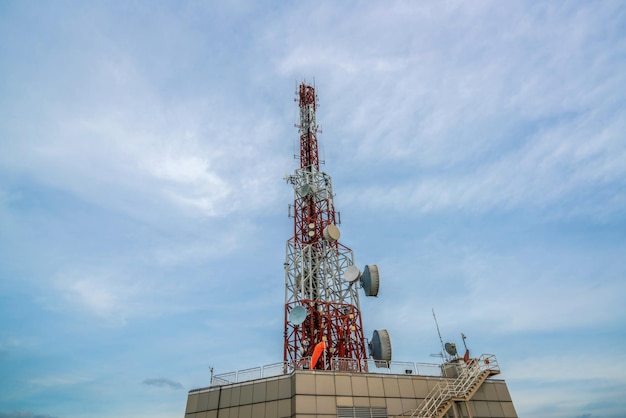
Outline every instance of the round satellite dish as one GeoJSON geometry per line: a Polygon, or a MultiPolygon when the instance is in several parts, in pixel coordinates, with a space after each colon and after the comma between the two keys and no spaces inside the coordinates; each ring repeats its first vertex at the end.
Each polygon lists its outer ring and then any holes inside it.
{"type": "Polygon", "coordinates": [[[305,308],[302,306],[296,306],[290,311],[289,315],[289,319],[291,323],[295,325],[299,325],[303,323],[307,316],[307,312],[305,308]]]}
{"type": "Polygon", "coordinates": [[[445,343],[445,345],[444,347],[447,353],[452,356],[456,356],[457,355],[457,351],[455,343],[445,343]]]}
{"type": "Polygon", "coordinates": [[[315,185],[311,184],[304,184],[303,186],[299,188],[298,193],[303,197],[305,197],[313,195],[317,192],[317,188],[315,185]]]}
{"type": "Polygon", "coordinates": [[[358,267],[354,265],[349,265],[344,271],[344,280],[350,283],[352,283],[359,279],[361,275],[361,273],[358,267]]]}
{"type": "Polygon", "coordinates": [[[337,241],[340,237],[340,231],[339,229],[336,225],[330,224],[325,227],[323,231],[323,235],[326,240],[327,241],[332,243],[337,241]]]}
{"type": "Polygon", "coordinates": [[[380,283],[378,267],[375,265],[366,265],[363,273],[361,276],[361,282],[366,296],[372,296],[376,297],[378,295],[379,287],[379,281],[380,283]]]}
{"type": "Polygon", "coordinates": [[[304,197],[305,197],[309,194],[311,190],[311,186],[307,184],[304,184],[300,189],[300,195],[304,197]]]}
{"type": "Polygon", "coordinates": [[[387,362],[391,361],[392,357],[392,350],[391,341],[387,330],[375,330],[372,337],[370,344],[369,342],[370,354],[374,360],[387,362]]]}

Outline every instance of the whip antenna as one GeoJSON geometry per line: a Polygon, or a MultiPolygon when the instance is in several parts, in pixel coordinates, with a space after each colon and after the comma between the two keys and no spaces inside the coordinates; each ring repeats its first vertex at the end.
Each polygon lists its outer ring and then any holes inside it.
{"type": "Polygon", "coordinates": [[[434,308],[432,308],[432,312],[433,316],[436,326],[438,335],[442,349],[441,353],[443,358],[446,355],[442,354],[445,352],[445,348],[441,335],[437,320],[435,313],[434,308]]]}

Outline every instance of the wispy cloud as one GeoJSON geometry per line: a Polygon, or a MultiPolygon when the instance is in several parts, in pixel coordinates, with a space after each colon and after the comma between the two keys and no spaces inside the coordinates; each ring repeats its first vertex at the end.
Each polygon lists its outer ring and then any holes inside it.
{"type": "Polygon", "coordinates": [[[167,387],[171,389],[183,389],[183,385],[181,383],[165,378],[151,378],[143,380],[143,384],[151,386],[163,387],[167,387]]]}
{"type": "Polygon", "coordinates": [[[59,305],[52,301],[53,307],[68,306],[80,307],[97,316],[117,322],[124,323],[128,314],[128,306],[133,293],[134,285],[128,286],[123,283],[124,278],[117,275],[112,272],[99,271],[81,268],[61,273],[57,276],[56,285],[64,300],[63,304],[59,305]]]}
{"type": "Polygon", "coordinates": [[[37,377],[28,380],[28,383],[32,385],[50,388],[54,387],[73,386],[80,384],[83,384],[92,380],[82,375],[66,374],[68,375],[53,375],[37,377]]]}
{"type": "Polygon", "coordinates": [[[26,350],[30,349],[36,346],[36,344],[31,338],[25,339],[12,337],[14,338],[8,338],[0,342],[0,358],[8,356],[12,353],[20,352],[26,350]]]}
{"type": "Polygon", "coordinates": [[[620,211],[623,206],[623,198],[619,192],[624,183],[625,167],[620,162],[626,158],[626,149],[619,146],[621,130],[625,128],[623,120],[613,120],[608,127],[599,121],[591,126],[579,121],[567,126],[560,126],[532,138],[519,148],[505,153],[496,161],[488,162],[459,171],[431,173],[423,172],[398,177],[392,184],[369,187],[365,193],[348,192],[348,197],[357,204],[379,209],[401,211],[416,209],[422,214],[444,210],[463,210],[471,212],[508,211],[517,209],[539,211],[550,208],[553,216],[557,213],[566,218],[572,216],[601,217],[620,211]],[[362,198],[373,195],[380,196],[375,200],[362,198]],[[558,207],[565,202],[569,203],[567,208],[558,207]]]}
{"type": "Polygon", "coordinates": [[[20,410],[22,411],[15,411],[6,413],[4,412],[0,412],[0,418],[58,418],[55,416],[44,414],[34,413],[30,411],[20,410]]]}
{"type": "MultiPolygon", "coordinates": [[[[610,6],[602,11],[590,6],[572,8],[553,5],[528,9],[523,3],[496,5],[486,2],[435,8],[425,6],[407,10],[399,4],[374,14],[371,9],[350,11],[357,15],[331,31],[321,30],[305,54],[295,34],[281,68],[287,73],[297,73],[321,66],[322,71],[352,69],[343,77],[329,74],[324,102],[342,110],[329,113],[331,126],[341,126],[342,155],[357,159],[371,186],[347,194],[355,204],[386,210],[416,210],[420,213],[459,209],[475,212],[522,209],[543,210],[574,202],[566,209],[558,208],[559,216],[603,217],[620,210],[624,201],[614,192],[623,187],[625,151],[621,141],[624,125],[622,109],[624,76],[622,56],[624,48],[617,31],[597,30],[607,22],[617,23],[610,6]],[[376,59],[391,64],[386,75],[377,70],[376,59]],[[386,162],[395,166],[387,175],[376,169],[386,162]],[[359,35],[354,37],[341,36],[347,27],[359,35]]],[[[327,18],[334,13],[322,6],[317,12],[327,18]]],[[[311,22],[314,27],[325,19],[311,22]]]]}
{"type": "MultiPolygon", "coordinates": [[[[584,365],[588,359],[586,354],[573,352],[565,347],[557,354],[546,355],[545,350],[537,355],[528,356],[511,366],[507,371],[507,375],[514,376],[516,380],[522,380],[530,382],[539,378],[541,382],[548,383],[563,381],[595,381],[607,384],[620,384],[624,375],[626,375],[626,364],[618,362],[611,356],[593,358],[594,367],[571,367],[577,364],[584,365]]],[[[607,353],[613,354],[616,349],[607,347],[607,353]]]]}

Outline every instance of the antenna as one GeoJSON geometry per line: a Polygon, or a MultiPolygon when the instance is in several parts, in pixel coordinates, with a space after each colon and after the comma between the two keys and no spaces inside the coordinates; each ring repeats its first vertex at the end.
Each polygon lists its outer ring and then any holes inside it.
{"type": "Polygon", "coordinates": [[[306,308],[300,305],[298,305],[291,310],[289,314],[289,321],[295,325],[299,325],[302,324],[308,315],[306,308]]]}
{"type": "Polygon", "coordinates": [[[354,265],[352,265],[347,267],[344,271],[344,279],[346,282],[353,283],[357,281],[361,276],[361,272],[360,272],[359,268],[354,265]]]}
{"type": "Polygon", "coordinates": [[[384,330],[375,330],[373,334],[372,339],[369,344],[370,355],[374,358],[377,367],[389,367],[389,363],[392,358],[392,349],[391,342],[388,331],[383,329],[384,330]]]}
{"type": "Polygon", "coordinates": [[[469,355],[470,353],[465,341],[466,339],[466,337],[463,332],[461,335],[465,349],[465,353],[463,358],[466,363],[469,359],[469,355]]]}
{"type": "MultiPolygon", "coordinates": [[[[367,350],[360,308],[359,289],[363,288],[367,296],[377,296],[380,284],[379,272],[376,265],[366,265],[362,274],[355,265],[353,251],[340,243],[341,233],[337,226],[338,215],[335,209],[331,176],[320,170],[321,159],[318,138],[320,130],[317,120],[316,110],[319,104],[315,86],[304,82],[296,86],[296,100],[300,111],[297,123],[299,142],[299,168],[288,176],[288,183],[293,187],[294,197],[288,213],[293,220],[293,235],[286,242],[284,334],[283,358],[285,372],[309,367],[321,370],[333,370],[338,361],[343,364],[349,361],[351,371],[368,372],[367,350]],[[317,346],[322,353],[311,362],[317,346]]],[[[378,334],[377,357],[387,362],[391,360],[391,345],[387,331],[381,330],[378,334]]]]}
{"type": "Polygon", "coordinates": [[[445,350],[450,356],[454,357],[457,355],[457,351],[455,343],[446,343],[445,346],[445,350]]]}
{"type": "Polygon", "coordinates": [[[378,294],[380,283],[379,275],[379,271],[377,265],[366,265],[363,273],[361,276],[361,282],[366,296],[371,296],[376,297],[378,294]]]}
{"type": "Polygon", "coordinates": [[[437,331],[442,349],[442,357],[446,358],[444,354],[443,356],[443,352],[445,352],[445,346],[442,339],[440,331],[435,313],[434,308],[431,308],[434,319],[436,325],[437,331]]]}

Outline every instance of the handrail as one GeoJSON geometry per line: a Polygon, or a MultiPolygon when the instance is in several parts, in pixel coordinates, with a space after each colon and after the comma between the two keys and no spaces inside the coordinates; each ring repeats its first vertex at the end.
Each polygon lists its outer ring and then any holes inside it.
{"type": "Polygon", "coordinates": [[[491,354],[484,354],[477,358],[470,359],[466,362],[460,362],[456,364],[458,376],[453,380],[448,380],[438,383],[416,409],[412,411],[410,416],[416,418],[430,418],[442,416],[449,408],[454,399],[459,399],[468,400],[478,388],[479,384],[483,382],[490,374],[498,374],[500,370],[495,356],[491,354]]]}
{"type": "MultiPolygon", "coordinates": [[[[387,362],[368,359],[366,364],[368,373],[381,374],[401,374],[438,377],[443,376],[442,369],[443,365],[435,363],[409,362],[395,361],[387,362]]],[[[218,386],[235,383],[239,383],[263,378],[279,376],[293,372],[293,368],[283,362],[257,367],[237,371],[214,375],[209,386],[218,386]]],[[[479,365],[481,370],[499,370],[497,360],[494,355],[488,354],[483,354],[479,359],[475,359],[479,365]]],[[[334,359],[332,363],[333,371],[343,371],[352,372],[359,369],[352,363],[357,361],[352,359],[334,359]]]]}

